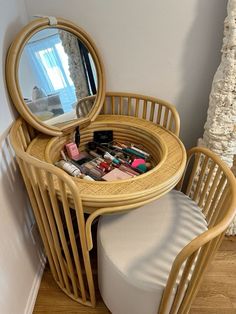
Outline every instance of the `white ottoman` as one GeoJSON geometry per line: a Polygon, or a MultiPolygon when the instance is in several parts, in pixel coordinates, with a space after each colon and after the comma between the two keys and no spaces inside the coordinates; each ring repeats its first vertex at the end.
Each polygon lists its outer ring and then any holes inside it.
{"type": "Polygon", "coordinates": [[[98,276],[100,293],[106,305],[113,314],[156,314],[158,309],[173,261],[182,248],[198,235],[207,230],[207,224],[200,208],[189,198],[181,192],[173,190],[158,200],[137,209],[124,213],[100,217],[97,234],[98,250],[98,276]]]}

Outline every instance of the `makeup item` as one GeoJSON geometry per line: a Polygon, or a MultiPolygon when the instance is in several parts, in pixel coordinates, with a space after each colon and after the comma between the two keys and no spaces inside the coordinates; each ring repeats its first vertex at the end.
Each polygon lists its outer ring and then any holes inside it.
{"type": "Polygon", "coordinates": [[[127,165],[125,166],[131,167],[131,165],[128,161],[128,159],[127,161],[123,155],[123,158],[117,157],[117,155],[115,155],[115,158],[119,160],[120,164],[127,165]]]}
{"type": "Polygon", "coordinates": [[[108,152],[112,154],[116,153],[114,151],[114,150],[110,144],[104,143],[97,143],[97,149],[96,147],[97,151],[99,149],[104,152],[108,152]]]}
{"type": "Polygon", "coordinates": [[[93,164],[97,166],[102,162],[104,162],[104,159],[103,159],[99,157],[94,159],[90,162],[93,164]]]}
{"type": "Polygon", "coordinates": [[[147,170],[149,170],[153,167],[152,166],[150,162],[146,162],[145,164],[147,168],[147,170]]]}
{"type": "Polygon", "coordinates": [[[75,143],[77,146],[78,148],[80,144],[80,127],[78,126],[76,127],[75,136],[75,143]]]}
{"type": "Polygon", "coordinates": [[[132,167],[137,168],[138,168],[139,165],[144,164],[145,164],[146,161],[145,160],[140,158],[135,158],[137,159],[134,159],[131,165],[132,167]]]}
{"type": "Polygon", "coordinates": [[[120,151],[122,151],[122,147],[116,145],[112,145],[112,149],[116,149],[120,151]]]}
{"type": "Polygon", "coordinates": [[[90,170],[96,167],[97,166],[90,163],[92,162],[88,162],[82,165],[83,169],[90,170]]]}
{"type": "Polygon", "coordinates": [[[116,146],[123,148],[128,148],[128,146],[123,143],[117,142],[116,141],[116,146]]]}
{"type": "Polygon", "coordinates": [[[112,167],[111,169],[111,165],[110,165],[106,162],[100,162],[99,166],[98,164],[99,168],[100,169],[105,172],[107,172],[111,171],[112,167]]]}
{"type": "Polygon", "coordinates": [[[128,162],[130,158],[129,158],[130,156],[125,154],[125,153],[122,152],[121,154],[121,152],[117,154],[116,153],[114,157],[120,161],[120,163],[125,164],[129,164],[129,162],[128,162]]]}
{"type": "Polygon", "coordinates": [[[93,176],[91,177],[95,178],[95,180],[99,180],[104,176],[104,172],[97,168],[93,168],[88,171],[88,175],[93,176]]]}
{"type": "Polygon", "coordinates": [[[135,176],[139,175],[139,173],[131,168],[122,164],[123,165],[120,165],[119,169],[125,172],[131,173],[129,174],[135,176]]]}
{"type": "Polygon", "coordinates": [[[91,150],[96,150],[97,146],[98,145],[94,142],[88,142],[87,145],[88,149],[91,150]]]}
{"type": "Polygon", "coordinates": [[[117,151],[113,149],[109,148],[113,146],[108,145],[104,144],[94,143],[97,144],[96,149],[96,153],[92,155],[96,156],[94,155],[96,154],[100,154],[98,155],[104,156],[106,154],[110,154],[110,159],[114,160],[112,159],[115,157],[114,163],[120,164],[119,163],[116,157],[114,156],[117,154],[122,153],[121,151],[117,151]]]}
{"type": "Polygon", "coordinates": [[[109,143],[113,141],[113,131],[111,130],[106,130],[104,131],[94,131],[94,137],[93,135],[94,141],[94,142],[99,143],[109,143]]]}
{"type": "Polygon", "coordinates": [[[92,160],[92,157],[86,152],[81,152],[79,155],[79,159],[77,160],[68,160],[70,161],[74,164],[80,169],[81,165],[83,165],[83,164],[88,162],[92,160]]]}
{"type": "Polygon", "coordinates": [[[88,153],[84,151],[83,152],[79,152],[79,159],[77,160],[85,159],[83,158],[88,158],[92,159],[89,153],[88,153]]]}
{"type": "Polygon", "coordinates": [[[91,165],[91,167],[97,167],[97,166],[99,162],[100,161],[97,161],[96,159],[91,161],[87,164],[91,165]]]}
{"type": "Polygon", "coordinates": [[[61,160],[57,162],[56,161],[55,165],[64,170],[69,174],[76,177],[81,175],[81,171],[74,165],[71,162],[67,161],[61,160]]]}
{"type": "Polygon", "coordinates": [[[90,176],[86,175],[82,178],[89,181],[95,181],[95,179],[94,179],[90,176]]]}
{"type": "Polygon", "coordinates": [[[93,178],[88,175],[84,175],[83,173],[80,177],[80,178],[90,181],[95,181],[93,178]]]}
{"type": "Polygon", "coordinates": [[[145,173],[147,170],[146,164],[140,164],[137,166],[137,170],[138,168],[141,172],[145,173]]]}
{"type": "Polygon", "coordinates": [[[106,181],[112,181],[128,179],[132,178],[132,175],[129,174],[120,170],[117,168],[116,168],[112,170],[108,173],[103,176],[102,179],[106,181]]]}
{"type": "Polygon", "coordinates": [[[123,159],[124,157],[124,156],[123,152],[119,151],[115,153],[114,157],[117,158],[123,159]]]}
{"type": "Polygon", "coordinates": [[[132,149],[146,156],[147,158],[150,157],[150,156],[151,155],[146,152],[136,147],[132,144],[131,145],[131,149],[132,149]]]}
{"type": "Polygon", "coordinates": [[[130,155],[134,155],[140,158],[144,158],[143,159],[147,158],[145,155],[133,149],[129,148],[125,148],[121,149],[124,150],[122,151],[130,155]]]}
{"type": "Polygon", "coordinates": [[[97,167],[89,164],[91,163],[87,163],[87,164],[82,165],[82,170],[83,174],[87,175],[91,177],[95,180],[97,181],[101,180],[101,178],[104,174],[105,173],[100,170],[101,169],[95,168],[97,167]]]}
{"type": "Polygon", "coordinates": [[[82,172],[82,166],[78,164],[78,162],[71,159],[66,159],[75,166],[82,172]]]}
{"type": "Polygon", "coordinates": [[[100,155],[93,151],[89,151],[89,154],[94,157],[102,157],[100,155]]]}
{"type": "Polygon", "coordinates": [[[67,161],[67,158],[63,150],[60,151],[61,156],[63,159],[63,160],[67,161]]]}
{"type": "Polygon", "coordinates": [[[95,159],[97,160],[95,161],[101,162],[105,162],[105,160],[103,158],[99,157],[95,159]]]}
{"type": "Polygon", "coordinates": [[[107,151],[108,153],[108,148],[106,148],[106,149],[100,146],[97,146],[96,151],[97,153],[103,156],[107,151]]]}
{"type": "Polygon", "coordinates": [[[111,153],[105,152],[104,157],[105,159],[109,159],[114,163],[116,164],[120,164],[120,161],[110,154],[111,153]]]}
{"type": "Polygon", "coordinates": [[[75,161],[77,165],[81,166],[82,165],[85,163],[89,162],[93,159],[92,158],[86,157],[81,159],[80,159],[76,161],[75,161]]]}
{"type": "Polygon", "coordinates": [[[72,142],[70,143],[69,143],[65,145],[67,153],[69,157],[70,158],[74,160],[78,160],[79,158],[79,152],[76,144],[72,142]]]}

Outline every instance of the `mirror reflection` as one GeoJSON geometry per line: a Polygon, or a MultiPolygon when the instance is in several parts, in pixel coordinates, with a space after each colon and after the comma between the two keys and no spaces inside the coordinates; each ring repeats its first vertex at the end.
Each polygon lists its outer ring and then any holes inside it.
{"type": "Polygon", "coordinates": [[[24,100],[30,111],[46,124],[51,125],[55,125],[71,121],[71,120],[86,116],[92,108],[96,98],[98,82],[96,68],[91,54],[82,42],[72,33],[54,28],[48,28],[40,31],[33,35],[25,46],[22,53],[19,64],[19,84],[24,100]]]}

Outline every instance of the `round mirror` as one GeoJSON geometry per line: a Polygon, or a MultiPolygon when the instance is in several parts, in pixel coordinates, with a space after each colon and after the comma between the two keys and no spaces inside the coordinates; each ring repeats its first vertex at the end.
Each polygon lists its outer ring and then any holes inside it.
{"type": "Polygon", "coordinates": [[[49,25],[49,19],[43,18],[35,20],[25,27],[10,47],[7,60],[7,81],[10,94],[15,105],[22,116],[33,126],[43,132],[52,135],[60,135],[75,126],[79,125],[81,126],[86,125],[97,116],[102,105],[105,96],[104,79],[104,74],[101,62],[95,47],[88,35],[82,30],[70,22],[63,19],[57,19],[55,25],[49,25]]]}

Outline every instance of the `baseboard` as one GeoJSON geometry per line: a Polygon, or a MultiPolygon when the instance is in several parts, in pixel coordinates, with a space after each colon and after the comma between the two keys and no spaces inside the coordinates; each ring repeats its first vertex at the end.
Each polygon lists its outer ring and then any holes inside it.
{"type": "Polygon", "coordinates": [[[40,285],[44,270],[45,266],[46,260],[45,256],[42,256],[42,257],[40,260],[39,266],[34,279],[31,290],[29,294],[28,300],[26,306],[24,314],[32,314],[33,312],[37,296],[40,285]]]}

